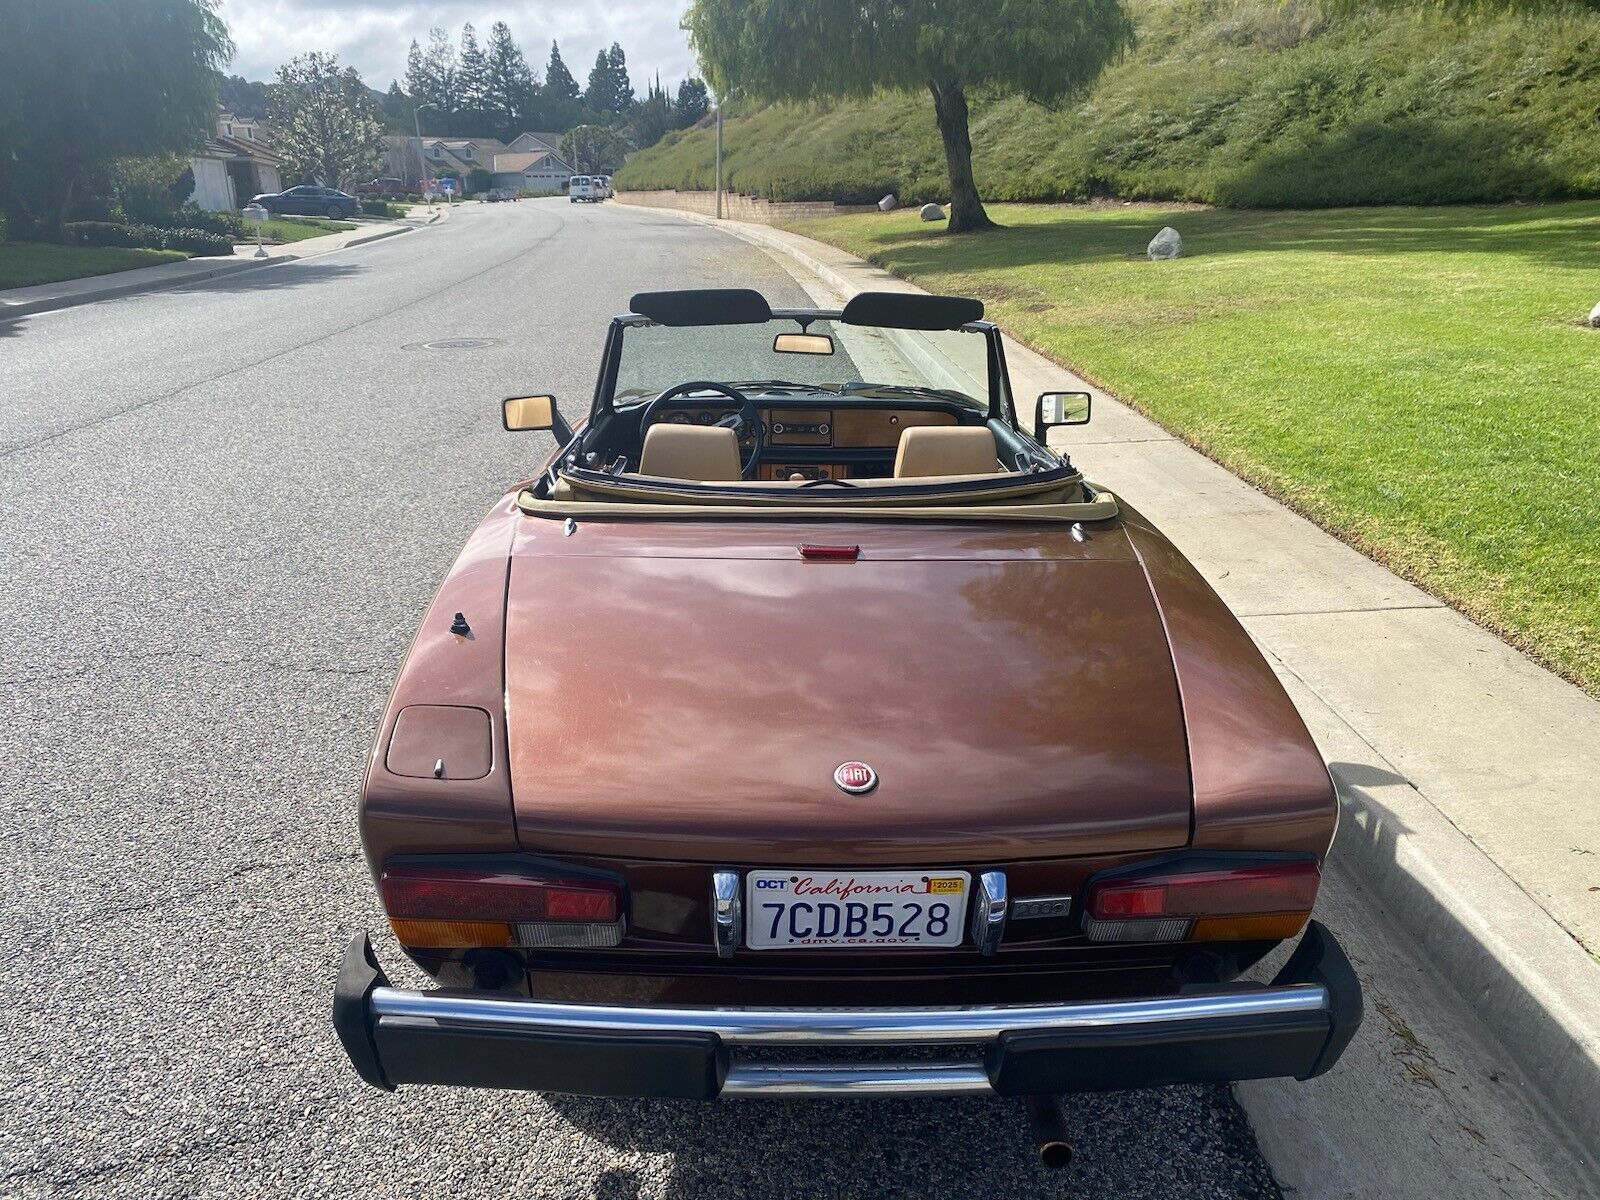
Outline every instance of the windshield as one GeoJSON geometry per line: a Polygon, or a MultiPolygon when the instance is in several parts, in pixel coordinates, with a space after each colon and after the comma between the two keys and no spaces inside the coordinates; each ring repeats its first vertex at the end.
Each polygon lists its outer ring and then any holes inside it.
{"type": "Polygon", "coordinates": [[[987,341],[982,332],[959,330],[922,331],[865,327],[817,318],[805,326],[806,333],[832,337],[833,354],[805,354],[774,351],[775,335],[799,331],[799,322],[781,319],[761,324],[674,327],[649,325],[625,327],[612,402],[623,405],[652,397],[677,384],[699,380],[727,383],[768,383],[767,391],[812,392],[862,396],[931,393],[987,413],[990,407],[987,341]]]}

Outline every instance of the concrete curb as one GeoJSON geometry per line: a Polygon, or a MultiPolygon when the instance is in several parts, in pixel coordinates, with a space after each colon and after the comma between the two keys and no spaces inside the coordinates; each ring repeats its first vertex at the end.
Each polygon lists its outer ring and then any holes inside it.
{"type": "Polygon", "coordinates": [[[219,260],[214,268],[208,271],[189,273],[166,279],[116,283],[89,291],[16,303],[0,300],[0,320],[59,310],[131,295],[167,291],[232,275],[245,271],[310,259],[410,232],[412,226],[382,230],[353,238],[337,246],[306,254],[295,252],[258,259],[219,260]]]}
{"type": "MultiPolygon", "coordinates": [[[[1343,817],[1334,852],[1380,898],[1400,926],[1421,946],[1433,965],[1541,1090],[1543,1097],[1592,1155],[1600,1140],[1600,965],[1545,909],[1417,789],[1395,772],[1397,783],[1368,787],[1368,781],[1342,777],[1335,767],[1343,817]]],[[[847,254],[793,233],[671,209],[658,210],[720,229],[774,255],[785,256],[845,298],[863,290],[863,285],[910,291],[923,290],[847,254]],[[823,258],[847,259],[851,277],[823,258]]],[[[1071,372],[1007,337],[1007,355],[1013,376],[1027,375],[1045,387],[1071,372]]],[[[1303,689],[1315,690],[1275,654],[1268,656],[1303,689]]],[[[1349,728],[1330,706],[1327,719],[1349,728]]]]}

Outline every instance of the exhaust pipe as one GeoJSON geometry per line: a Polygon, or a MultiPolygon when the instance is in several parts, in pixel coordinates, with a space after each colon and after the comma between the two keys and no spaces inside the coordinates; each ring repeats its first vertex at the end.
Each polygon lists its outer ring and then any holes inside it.
{"type": "Polygon", "coordinates": [[[1034,1138],[1041,1165],[1050,1169],[1060,1169],[1069,1165],[1075,1153],[1068,1137],[1065,1121],[1058,1099],[1052,1095],[1029,1095],[1024,1097],[1025,1112],[1034,1138]]]}

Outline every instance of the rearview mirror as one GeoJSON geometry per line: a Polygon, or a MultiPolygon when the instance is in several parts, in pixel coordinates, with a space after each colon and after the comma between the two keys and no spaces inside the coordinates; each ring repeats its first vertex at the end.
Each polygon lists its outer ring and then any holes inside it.
{"type": "Polygon", "coordinates": [[[831,355],[835,353],[834,341],[830,335],[802,333],[780,333],[774,337],[773,350],[778,353],[788,353],[818,355],[831,355]]]}
{"type": "Polygon", "coordinates": [[[574,436],[572,430],[557,409],[555,397],[550,394],[507,398],[503,402],[502,412],[503,426],[508,431],[551,431],[562,444],[568,441],[574,436]]]}
{"type": "Polygon", "coordinates": [[[1036,440],[1044,443],[1049,429],[1060,426],[1074,426],[1088,423],[1091,415],[1091,393],[1084,391],[1042,392],[1037,399],[1034,434],[1036,440]]]}

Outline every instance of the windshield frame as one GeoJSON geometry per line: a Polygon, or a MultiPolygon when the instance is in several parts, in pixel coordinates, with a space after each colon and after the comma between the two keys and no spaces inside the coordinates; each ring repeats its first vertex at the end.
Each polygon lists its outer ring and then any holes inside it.
{"type": "MultiPolygon", "coordinates": [[[[985,338],[988,394],[987,419],[1002,421],[1017,430],[1016,412],[1005,362],[1004,350],[999,327],[981,318],[955,327],[966,332],[981,334],[985,338]]],[[[606,413],[621,411],[611,402],[620,371],[626,329],[656,326],[660,324],[635,312],[614,316],[609,324],[590,412],[591,424],[606,413]]],[[[773,308],[770,320],[748,324],[766,326],[781,322],[796,322],[803,328],[816,321],[842,322],[842,309],[773,308]]],[[[883,402],[864,397],[843,396],[834,400],[865,406],[883,402]]],[[[863,328],[888,328],[874,325],[863,328]]]]}

